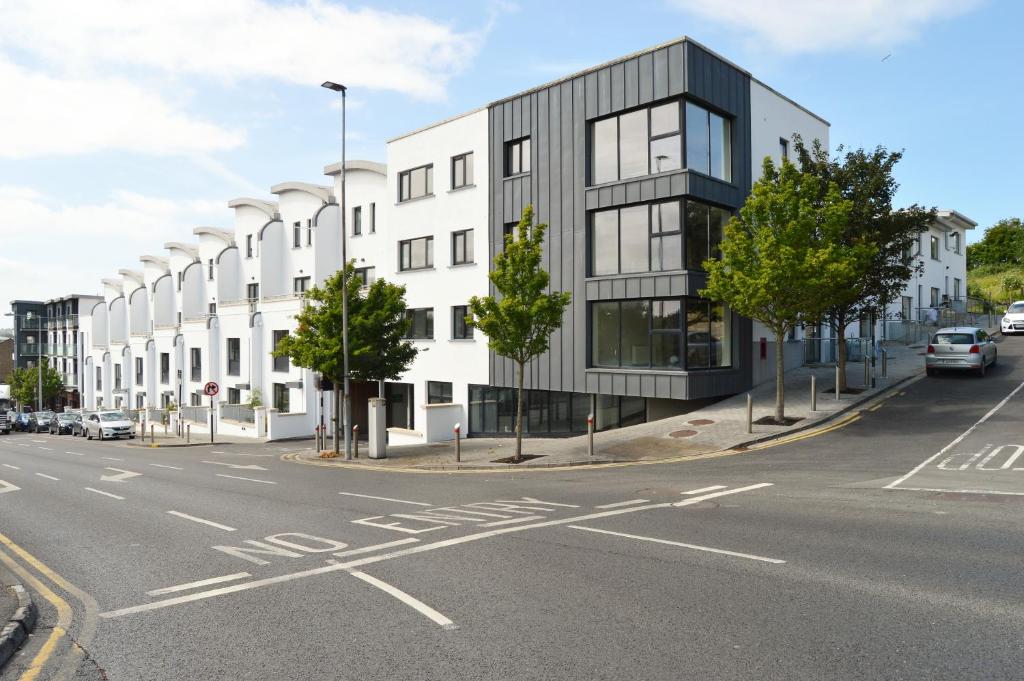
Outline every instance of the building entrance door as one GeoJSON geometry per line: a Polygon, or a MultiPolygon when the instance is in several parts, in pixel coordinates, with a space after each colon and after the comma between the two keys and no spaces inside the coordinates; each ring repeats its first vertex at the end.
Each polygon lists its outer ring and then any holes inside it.
{"type": "Polygon", "coordinates": [[[387,427],[414,429],[413,394],[413,385],[404,383],[387,383],[385,387],[385,397],[387,401],[387,427]]]}

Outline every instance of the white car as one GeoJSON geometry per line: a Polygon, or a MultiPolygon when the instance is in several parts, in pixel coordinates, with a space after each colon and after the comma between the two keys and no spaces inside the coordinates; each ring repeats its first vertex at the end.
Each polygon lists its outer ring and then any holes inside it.
{"type": "Polygon", "coordinates": [[[1010,304],[1005,313],[1001,321],[1001,330],[1004,335],[1011,335],[1016,333],[1020,333],[1024,334],[1024,301],[1017,301],[1010,304]]]}
{"type": "Polygon", "coordinates": [[[119,411],[100,411],[89,415],[84,422],[84,428],[87,439],[91,440],[95,437],[101,440],[123,437],[134,439],[135,435],[135,424],[119,411]]]}

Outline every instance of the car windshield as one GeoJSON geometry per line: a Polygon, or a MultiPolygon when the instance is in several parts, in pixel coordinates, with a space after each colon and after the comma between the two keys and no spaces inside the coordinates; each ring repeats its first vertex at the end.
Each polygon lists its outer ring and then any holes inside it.
{"type": "Polygon", "coordinates": [[[975,342],[972,334],[968,333],[941,333],[934,335],[933,344],[946,345],[969,345],[975,342]]]}
{"type": "Polygon", "coordinates": [[[58,420],[61,421],[67,422],[68,421],[73,421],[76,417],[72,414],[61,414],[59,415],[58,416],[58,420]]]}
{"type": "Polygon", "coordinates": [[[53,412],[41,411],[43,412],[37,412],[36,415],[38,419],[49,419],[54,416],[53,412]]]}
{"type": "Polygon", "coordinates": [[[1017,302],[1010,305],[1007,309],[1007,313],[1024,313],[1024,302],[1017,302]]]}
{"type": "Polygon", "coordinates": [[[114,421],[122,421],[126,419],[122,414],[116,413],[100,413],[99,417],[101,421],[109,422],[114,421]]]}

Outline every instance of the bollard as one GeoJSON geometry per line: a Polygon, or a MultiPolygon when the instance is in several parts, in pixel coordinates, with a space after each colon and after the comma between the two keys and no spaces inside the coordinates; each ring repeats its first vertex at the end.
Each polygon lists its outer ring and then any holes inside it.
{"type": "Polygon", "coordinates": [[[887,354],[888,356],[887,349],[882,348],[882,365],[881,374],[882,378],[887,378],[887,354]]]}
{"type": "Polygon", "coordinates": [[[354,458],[359,458],[359,454],[358,443],[359,443],[358,436],[359,427],[357,423],[352,428],[352,439],[354,450],[354,458]]]}
{"type": "Polygon", "coordinates": [[[812,412],[816,411],[816,375],[812,374],[811,377],[811,410],[812,412]]]}
{"type": "Polygon", "coordinates": [[[455,439],[456,448],[455,457],[456,463],[461,462],[461,439],[460,435],[461,425],[460,423],[456,423],[453,428],[455,439]]]}
{"type": "Polygon", "coordinates": [[[595,420],[593,412],[587,415],[588,444],[588,456],[593,457],[594,453],[594,422],[595,420]]]}
{"type": "Polygon", "coordinates": [[[154,435],[155,426],[151,424],[150,427],[150,441],[152,445],[155,442],[154,435]]]}
{"type": "Polygon", "coordinates": [[[752,397],[750,393],[747,393],[746,426],[746,432],[751,435],[752,431],[752,416],[753,412],[752,403],[752,397]]]}
{"type": "Polygon", "coordinates": [[[840,400],[840,367],[837,361],[835,372],[835,398],[837,401],[840,400]]]}
{"type": "Polygon", "coordinates": [[[864,368],[864,385],[865,389],[870,388],[870,363],[869,359],[866,354],[863,356],[864,368]]]}
{"type": "Polygon", "coordinates": [[[186,442],[190,444],[190,429],[191,427],[189,423],[187,426],[186,424],[186,442]]]}

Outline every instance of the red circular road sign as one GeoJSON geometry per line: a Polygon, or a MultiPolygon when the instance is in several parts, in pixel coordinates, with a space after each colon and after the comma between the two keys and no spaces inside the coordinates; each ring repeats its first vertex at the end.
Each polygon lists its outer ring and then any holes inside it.
{"type": "Polygon", "coordinates": [[[217,383],[212,381],[206,383],[203,390],[205,395],[212,397],[219,393],[219,387],[217,383]]]}

